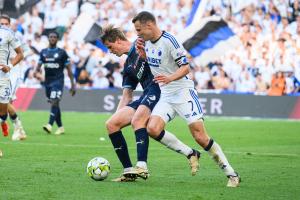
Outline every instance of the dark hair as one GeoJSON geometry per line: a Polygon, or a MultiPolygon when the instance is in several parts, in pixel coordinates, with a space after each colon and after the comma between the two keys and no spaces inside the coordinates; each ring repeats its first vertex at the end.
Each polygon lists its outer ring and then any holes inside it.
{"type": "Polygon", "coordinates": [[[135,23],[136,21],[140,21],[140,23],[144,23],[143,24],[149,21],[156,23],[156,20],[153,14],[147,11],[143,11],[139,13],[132,19],[132,23],[135,23]]]}
{"type": "Polygon", "coordinates": [[[119,39],[125,41],[127,40],[123,32],[123,31],[120,30],[120,28],[114,28],[113,25],[110,25],[105,28],[104,29],[102,34],[101,37],[102,42],[105,43],[107,41],[114,43],[117,39],[119,39]]]}
{"type": "Polygon", "coordinates": [[[55,31],[52,31],[48,33],[48,37],[51,35],[49,34],[54,34],[58,37],[56,38],[59,38],[59,33],[55,31]]]}
{"type": "Polygon", "coordinates": [[[5,19],[9,21],[9,25],[11,21],[9,16],[6,14],[2,14],[0,17],[0,19],[5,19]]]}

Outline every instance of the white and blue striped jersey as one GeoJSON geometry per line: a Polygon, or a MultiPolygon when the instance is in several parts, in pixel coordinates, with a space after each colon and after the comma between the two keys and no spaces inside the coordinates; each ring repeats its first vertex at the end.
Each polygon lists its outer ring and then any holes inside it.
{"type": "MultiPolygon", "coordinates": [[[[145,41],[145,49],[148,63],[154,76],[163,75],[170,75],[176,72],[180,66],[188,64],[186,56],[186,52],[183,46],[177,41],[175,37],[168,33],[163,30],[161,37],[157,40],[153,42],[149,41],[145,41]]],[[[170,94],[184,88],[194,88],[194,84],[192,80],[191,80],[186,76],[182,78],[171,82],[165,85],[161,85],[161,94],[170,94]]]]}
{"type": "MultiPolygon", "coordinates": [[[[15,34],[12,30],[2,26],[0,26],[0,63],[3,64],[8,65],[10,64],[9,57],[10,59],[11,49],[15,49],[21,46],[21,44],[20,42],[15,35],[15,34]]],[[[1,71],[0,72],[0,78],[9,78],[9,73],[5,73],[1,71]]]]}

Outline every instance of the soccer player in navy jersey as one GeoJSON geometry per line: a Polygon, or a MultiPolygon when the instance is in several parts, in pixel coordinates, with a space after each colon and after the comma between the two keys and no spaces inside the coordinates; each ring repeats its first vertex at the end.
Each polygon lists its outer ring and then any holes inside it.
{"type": "Polygon", "coordinates": [[[187,59],[185,50],[173,35],[165,31],[161,31],[156,22],[156,20],[152,13],[146,11],[142,11],[135,16],[132,21],[134,25],[138,35],[141,39],[137,40],[137,50],[140,56],[147,60],[157,83],[159,83],[161,91],[161,97],[154,109],[147,125],[147,130],[150,136],[154,136],[159,137],[166,124],[177,115],[186,121],[191,133],[195,140],[213,159],[228,178],[227,187],[238,187],[241,179],[231,166],[218,143],[208,136],[204,124],[204,119],[198,95],[193,82],[187,76],[190,71],[190,67],[187,59]]]}
{"type": "Polygon", "coordinates": [[[40,52],[40,56],[38,65],[35,72],[35,76],[37,73],[41,73],[41,68],[43,64],[44,68],[45,74],[45,79],[44,83],[47,97],[48,101],[51,105],[50,115],[48,124],[44,125],[43,128],[49,135],[52,131],[52,127],[55,121],[58,128],[55,133],[57,135],[63,134],[65,131],[62,123],[61,116],[61,110],[59,104],[63,93],[64,81],[64,69],[66,68],[71,82],[71,86],[70,91],[71,95],[74,96],[76,91],[75,89],[75,85],[70,63],[69,57],[65,50],[57,47],[57,44],[59,36],[57,32],[50,32],[48,36],[49,43],[49,47],[44,49],[40,52]]]}
{"type": "MultiPolygon", "coordinates": [[[[118,56],[125,54],[128,56],[124,65],[123,76],[123,93],[116,111],[107,121],[106,125],[108,133],[116,153],[123,166],[124,170],[120,177],[113,180],[119,182],[133,181],[138,177],[147,179],[149,174],[147,166],[148,141],[148,134],[146,130],[147,123],[152,110],[160,98],[160,86],[153,81],[153,76],[147,62],[138,55],[135,48],[135,44],[128,41],[124,34],[119,28],[115,28],[112,26],[108,26],[103,32],[101,38],[103,42],[108,48],[110,52],[118,56]],[[133,167],[130,158],[126,142],[121,130],[123,127],[127,126],[131,124],[135,132],[137,149],[137,162],[136,167],[133,167]],[[140,83],[144,91],[140,98],[136,101],[132,101],[134,91],[139,83],[140,83]]],[[[165,136],[154,138],[169,148],[184,155],[189,159],[192,175],[195,175],[198,170],[200,153],[184,144],[169,132],[163,130],[165,136]],[[171,141],[175,141],[171,145],[171,141]]]]}

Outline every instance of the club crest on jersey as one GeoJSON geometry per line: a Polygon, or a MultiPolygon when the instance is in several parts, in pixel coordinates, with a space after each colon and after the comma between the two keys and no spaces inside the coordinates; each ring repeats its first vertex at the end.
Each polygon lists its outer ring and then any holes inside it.
{"type": "Polygon", "coordinates": [[[158,52],[158,56],[161,57],[162,55],[162,51],[160,49],[158,52]]]}

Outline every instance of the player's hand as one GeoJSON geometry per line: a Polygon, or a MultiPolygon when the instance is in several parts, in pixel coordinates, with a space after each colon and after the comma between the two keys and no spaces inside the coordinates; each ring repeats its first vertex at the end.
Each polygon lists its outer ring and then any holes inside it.
{"type": "Polygon", "coordinates": [[[75,85],[72,85],[70,91],[69,91],[72,97],[73,96],[76,94],[76,90],[75,85]]]}
{"type": "Polygon", "coordinates": [[[171,82],[172,81],[170,77],[168,76],[163,75],[159,75],[155,77],[154,76],[154,80],[156,83],[163,84],[167,84],[171,82]]]}
{"type": "Polygon", "coordinates": [[[10,67],[6,65],[2,64],[0,64],[0,68],[4,73],[8,73],[10,71],[10,67]]]}
{"type": "Polygon", "coordinates": [[[136,49],[138,53],[140,56],[141,57],[144,59],[146,59],[145,45],[145,41],[141,38],[139,37],[136,42],[136,49]]]}

